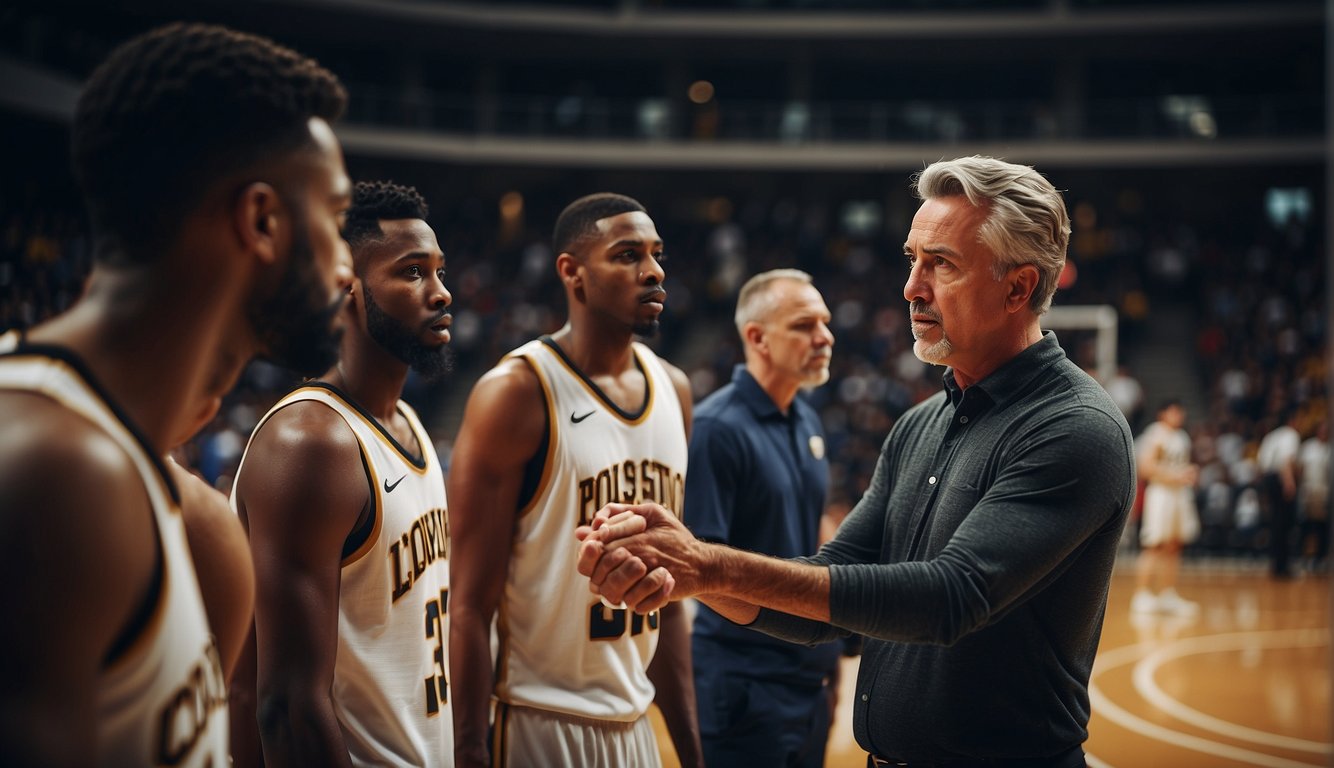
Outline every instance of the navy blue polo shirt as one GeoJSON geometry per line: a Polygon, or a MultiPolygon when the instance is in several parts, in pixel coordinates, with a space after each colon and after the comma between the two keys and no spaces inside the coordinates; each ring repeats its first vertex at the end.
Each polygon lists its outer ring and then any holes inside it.
{"type": "MultiPolygon", "coordinates": [[[[814,408],[799,393],[785,415],[742,364],[735,367],[732,381],[699,403],[694,410],[683,519],[698,538],[725,543],[734,547],[785,558],[811,555],[817,551],[820,520],[827,496],[829,473],[822,424],[814,408]]],[[[814,647],[795,645],[731,622],[702,604],[693,626],[695,653],[730,657],[731,668],[741,675],[818,683],[836,665],[840,646],[835,642],[814,647]]]]}

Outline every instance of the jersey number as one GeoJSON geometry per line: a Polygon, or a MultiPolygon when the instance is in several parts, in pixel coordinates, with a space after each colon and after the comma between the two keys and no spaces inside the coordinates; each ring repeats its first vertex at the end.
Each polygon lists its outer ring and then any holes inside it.
{"type": "Polygon", "coordinates": [[[448,684],[446,672],[445,643],[446,631],[444,621],[447,614],[448,602],[448,588],[441,590],[438,599],[429,600],[425,607],[425,633],[427,641],[435,640],[435,647],[433,651],[434,674],[424,680],[426,696],[426,712],[429,717],[438,714],[441,705],[448,702],[448,684]]]}
{"type": "Polygon", "coordinates": [[[631,612],[626,609],[611,609],[599,602],[590,606],[589,625],[589,640],[614,640],[625,634],[627,627],[627,613],[630,618],[629,623],[630,636],[636,636],[643,633],[646,620],[650,630],[657,630],[659,625],[659,612],[652,612],[646,616],[631,612]]]}

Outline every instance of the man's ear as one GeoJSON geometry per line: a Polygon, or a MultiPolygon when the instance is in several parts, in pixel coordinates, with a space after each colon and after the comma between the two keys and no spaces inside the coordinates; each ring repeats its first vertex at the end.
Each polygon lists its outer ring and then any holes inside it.
{"type": "Polygon", "coordinates": [[[1032,295],[1036,288],[1039,281],[1039,271],[1033,264],[1025,264],[1012,269],[1006,279],[1009,283],[1005,304],[1006,310],[1012,313],[1027,308],[1032,295]]]}
{"type": "Polygon", "coordinates": [[[747,345],[754,348],[758,351],[763,351],[767,352],[767,345],[763,326],[756,322],[751,321],[744,324],[742,331],[742,335],[744,340],[747,345]]]}
{"type": "Polygon", "coordinates": [[[583,266],[578,258],[567,252],[562,252],[557,256],[556,265],[558,276],[564,284],[573,289],[578,289],[582,287],[582,273],[579,269],[583,266]]]}
{"type": "Polygon", "coordinates": [[[286,231],[285,207],[275,189],[265,182],[254,182],[245,186],[238,194],[233,207],[233,226],[239,241],[246,251],[254,253],[264,262],[270,264],[276,261],[284,243],[290,238],[290,233],[286,231]]]}

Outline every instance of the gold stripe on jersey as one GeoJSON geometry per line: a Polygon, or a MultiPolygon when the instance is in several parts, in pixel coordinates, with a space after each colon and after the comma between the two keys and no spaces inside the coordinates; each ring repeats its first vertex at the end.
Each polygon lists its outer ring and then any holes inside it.
{"type": "Polygon", "coordinates": [[[357,439],[361,462],[366,473],[370,484],[370,489],[368,502],[370,506],[368,513],[371,517],[371,530],[359,547],[340,562],[340,568],[345,568],[361,559],[373,550],[380,537],[383,519],[381,512],[384,508],[378,478],[366,447],[357,433],[353,430],[354,437],[357,439]]]}
{"type": "Polygon", "coordinates": [[[520,518],[531,512],[550,484],[555,455],[555,451],[558,423],[552,388],[540,368],[524,355],[517,355],[518,359],[523,361],[538,378],[541,391],[546,402],[547,424],[546,452],[540,477],[529,499],[523,503],[517,513],[520,518]]]}

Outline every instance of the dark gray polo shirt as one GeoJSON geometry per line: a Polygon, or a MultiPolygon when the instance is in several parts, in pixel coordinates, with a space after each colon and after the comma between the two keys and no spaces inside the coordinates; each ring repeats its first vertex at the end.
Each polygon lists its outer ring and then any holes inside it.
{"type": "Polygon", "coordinates": [[[835,538],[807,561],[830,566],[832,626],[765,610],[751,626],[797,642],[818,642],[846,631],[868,636],[857,682],[853,730],[862,748],[889,757],[914,760],[1039,757],[1058,753],[1086,740],[1089,711],[1087,685],[1100,634],[1115,551],[1135,490],[1132,434],[1119,409],[1095,381],[1067,358],[1050,331],[1042,339],[981,381],[962,391],[947,370],[944,391],[911,409],[895,425],[885,442],[870,486],[835,538]]]}

